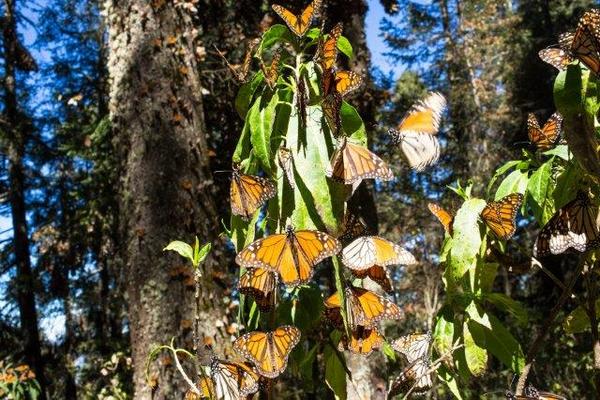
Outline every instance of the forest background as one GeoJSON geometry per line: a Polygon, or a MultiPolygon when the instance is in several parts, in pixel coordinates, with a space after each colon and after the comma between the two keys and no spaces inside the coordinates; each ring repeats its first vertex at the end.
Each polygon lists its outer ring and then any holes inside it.
{"type": "MultiPolygon", "coordinates": [[[[161,251],[173,239],[213,243],[202,288],[210,305],[202,314],[204,338],[222,353],[237,333],[235,291],[239,268],[234,262],[235,253],[222,232],[229,221],[229,175],[214,172],[231,169],[231,158],[243,125],[233,105],[239,87],[215,50],[216,45],[232,63],[242,62],[246,39],[257,37],[277,21],[268,1],[218,0],[41,1],[3,0],[0,10],[2,30],[0,144],[0,375],[6,378],[13,367],[26,364],[35,372],[35,379],[23,378],[21,385],[40,388],[44,398],[146,398],[152,390],[147,382],[145,359],[152,345],[176,338],[182,347],[189,345],[194,291],[192,273],[179,256],[161,251]],[[156,132],[142,163],[133,158],[140,130],[156,132]],[[151,18],[152,10],[161,10],[161,18],[151,18]]],[[[365,76],[364,87],[348,100],[361,114],[373,149],[395,167],[396,179],[388,183],[362,183],[355,196],[358,211],[371,228],[392,241],[405,243],[420,261],[419,267],[396,272],[394,299],[409,316],[398,326],[386,327],[391,336],[429,328],[444,298],[438,255],[445,234],[426,206],[432,200],[456,210],[458,199],[445,188],[457,182],[473,181],[473,192],[483,196],[488,182],[502,163],[519,157],[527,139],[526,117],[532,111],[543,121],[555,111],[551,87],[557,71],[537,58],[537,51],[556,42],[557,34],[574,28],[582,13],[599,2],[582,0],[442,0],[420,1],[390,0],[325,0],[323,12],[329,30],[336,22],[344,23],[344,34],[355,49],[351,68],[365,76]],[[449,102],[442,130],[443,156],[439,163],[424,174],[409,170],[381,134],[398,123],[405,111],[429,90],[444,92],[449,102]]],[[[528,255],[537,231],[532,221],[523,218],[495,284],[500,292],[520,303],[521,314],[501,313],[503,321],[525,350],[532,336],[561,294],[560,288],[537,269],[531,269],[528,255]]],[[[591,365],[590,332],[571,333],[558,323],[551,332],[552,344],[539,352],[531,382],[571,397],[594,391],[586,369],[591,365]]],[[[460,383],[464,396],[505,391],[515,375],[491,357],[484,374],[460,383]]],[[[348,356],[348,368],[367,378],[369,397],[376,398],[390,377],[382,353],[375,353],[367,364],[348,356]]],[[[186,390],[167,356],[153,366],[152,379],[158,380],[157,398],[171,398],[186,390]]],[[[295,380],[289,371],[277,389],[282,397],[301,398],[307,393],[332,396],[310,382],[295,380]]],[[[548,268],[564,282],[570,267],[568,257],[556,257],[548,268]]],[[[447,390],[439,382],[429,393],[430,398],[444,397],[447,390]]],[[[304,1],[280,1],[283,6],[298,10],[305,6],[304,1]]],[[[565,315],[577,305],[566,304],[565,315]]]]}

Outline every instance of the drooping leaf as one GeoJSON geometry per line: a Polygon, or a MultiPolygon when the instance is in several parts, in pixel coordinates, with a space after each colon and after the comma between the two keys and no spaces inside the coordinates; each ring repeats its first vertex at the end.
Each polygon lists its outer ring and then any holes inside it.
{"type": "Polygon", "coordinates": [[[290,31],[287,26],[280,24],[275,24],[270,27],[263,35],[262,39],[257,49],[257,54],[261,54],[265,51],[263,50],[272,48],[274,44],[278,42],[282,42],[295,43],[295,37],[290,31]]]}
{"type": "MultiPolygon", "coordinates": [[[[324,354],[325,368],[325,381],[327,385],[334,393],[335,399],[341,400],[345,400],[347,396],[346,387],[346,375],[343,363],[343,354],[338,351],[329,344],[325,346],[324,354]]],[[[335,331],[330,334],[333,343],[336,347],[341,337],[341,332],[335,331]]]]}
{"type": "Polygon", "coordinates": [[[341,114],[342,126],[345,133],[347,135],[351,138],[353,142],[365,146],[367,145],[367,139],[365,127],[362,119],[355,108],[345,101],[343,100],[340,113],[341,114]]]}
{"type": "Polygon", "coordinates": [[[174,251],[184,257],[188,259],[193,263],[194,259],[194,251],[192,247],[187,243],[180,241],[171,241],[162,251],[174,251]]]}
{"type": "Polygon", "coordinates": [[[353,49],[351,44],[347,38],[343,36],[342,36],[338,39],[337,46],[340,52],[347,56],[350,60],[353,58],[353,49]]]}
{"type": "Polygon", "coordinates": [[[466,360],[467,366],[471,374],[475,376],[479,376],[485,372],[487,365],[488,357],[486,349],[485,334],[481,325],[471,320],[464,323],[463,328],[464,351],[466,360]]]}
{"type": "Polygon", "coordinates": [[[276,114],[275,111],[279,101],[279,96],[277,91],[270,97],[259,96],[249,110],[249,117],[251,137],[251,142],[254,153],[260,161],[261,166],[267,174],[271,174],[271,135],[276,114]]]}

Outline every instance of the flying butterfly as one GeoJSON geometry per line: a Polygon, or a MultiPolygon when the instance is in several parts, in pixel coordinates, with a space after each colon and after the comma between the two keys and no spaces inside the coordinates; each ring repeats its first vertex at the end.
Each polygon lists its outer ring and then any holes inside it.
{"type": "Polygon", "coordinates": [[[383,343],[384,339],[382,335],[379,332],[377,328],[373,327],[370,328],[359,326],[351,330],[351,337],[349,341],[344,334],[339,344],[339,351],[346,349],[356,354],[365,355],[369,355],[375,350],[379,349],[383,343]]]}
{"type": "Polygon", "coordinates": [[[224,61],[236,80],[241,83],[247,82],[251,63],[254,51],[256,47],[260,41],[260,39],[254,39],[249,42],[247,51],[245,55],[244,60],[241,65],[237,66],[231,65],[224,55],[219,49],[215,47],[216,50],[219,55],[224,61]]]}
{"type": "Polygon", "coordinates": [[[339,93],[335,92],[323,98],[321,105],[326,121],[334,136],[338,136],[342,127],[341,114],[341,110],[343,99],[339,93]]]}
{"type": "Polygon", "coordinates": [[[257,240],[246,247],[236,257],[236,263],[245,268],[263,268],[278,273],[283,283],[290,286],[294,286],[308,282],[311,278],[313,273],[313,267],[325,258],[335,255],[340,251],[341,246],[338,240],[327,233],[310,230],[302,230],[296,231],[289,225],[285,233],[271,235],[257,240]]]}
{"type": "Polygon", "coordinates": [[[275,300],[275,292],[277,284],[276,274],[263,268],[248,268],[240,278],[238,286],[240,293],[247,295],[253,298],[261,312],[269,312],[273,309],[275,300]]]}
{"type": "Polygon", "coordinates": [[[414,104],[397,127],[398,128],[387,130],[391,136],[393,143],[400,145],[403,154],[410,167],[420,172],[438,160],[440,153],[440,149],[439,142],[436,136],[439,129],[441,118],[446,106],[446,100],[442,94],[435,92],[430,92],[426,98],[414,104]]]}
{"type": "Polygon", "coordinates": [[[278,49],[273,56],[271,64],[269,68],[266,67],[264,63],[261,62],[261,68],[263,72],[264,77],[267,84],[270,89],[273,90],[277,83],[279,76],[279,65],[281,58],[282,53],[280,48],[278,49]]]}
{"type": "Polygon", "coordinates": [[[562,122],[562,118],[559,113],[554,113],[547,121],[542,128],[541,128],[537,119],[534,114],[530,113],[527,120],[528,134],[530,142],[535,145],[538,150],[542,151],[546,151],[552,148],[557,141],[561,132],[562,122]]]}
{"type": "Polygon", "coordinates": [[[293,157],[292,153],[290,149],[282,146],[278,151],[278,161],[279,165],[284,172],[287,179],[293,190],[296,186],[295,183],[294,168],[293,161],[293,157]]]}
{"type": "Polygon", "coordinates": [[[499,239],[506,240],[510,239],[514,234],[516,230],[516,217],[518,210],[522,203],[523,199],[523,195],[519,193],[514,193],[508,195],[497,201],[489,202],[485,207],[481,213],[482,219],[491,230],[499,239]]]}
{"type": "Polygon", "coordinates": [[[429,332],[422,334],[415,333],[403,336],[395,340],[391,344],[392,348],[405,356],[408,362],[411,363],[419,359],[425,358],[429,358],[429,349],[433,339],[430,330],[429,332]]]}
{"type": "Polygon", "coordinates": [[[341,232],[342,232],[337,238],[344,244],[353,240],[356,238],[365,234],[368,232],[368,228],[366,224],[361,217],[354,213],[347,210],[344,215],[341,232]]]}
{"type": "Polygon", "coordinates": [[[421,358],[414,361],[407,366],[399,376],[392,381],[388,395],[388,399],[399,394],[405,394],[411,390],[414,386],[412,393],[416,395],[424,395],[432,386],[432,379],[431,374],[429,371],[430,367],[428,359],[421,358]]]}
{"type": "Polygon", "coordinates": [[[352,270],[364,270],[370,268],[375,265],[381,266],[396,265],[413,265],[418,263],[411,253],[400,246],[378,236],[364,236],[356,239],[343,249],[342,254],[342,261],[344,265],[352,270]]]}
{"type": "Polygon", "coordinates": [[[239,351],[249,360],[254,364],[259,374],[268,378],[274,378],[278,376],[286,369],[289,355],[293,348],[298,344],[301,335],[299,329],[293,326],[286,325],[279,327],[274,331],[268,332],[254,331],[243,335],[237,338],[233,344],[234,349],[239,351]]]}
{"type": "Polygon", "coordinates": [[[338,147],[332,156],[330,166],[326,171],[326,175],[336,181],[348,184],[352,184],[363,179],[373,179],[390,180],[394,178],[393,172],[383,160],[363,146],[350,143],[345,136],[338,143],[338,147]]]}
{"type": "Polygon", "coordinates": [[[587,194],[582,191],[578,191],[576,198],[557,211],[541,230],[534,246],[533,253],[535,257],[542,257],[564,253],[571,249],[578,252],[584,252],[593,248],[600,246],[600,236],[597,223],[598,208],[592,206],[591,201],[587,194]]]}
{"type": "Polygon", "coordinates": [[[335,66],[337,58],[338,52],[337,43],[342,34],[343,26],[340,22],[333,27],[326,40],[320,40],[315,58],[321,67],[323,71],[332,70],[335,66]]]}
{"type": "Polygon", "coordinates": [[[276,192],[276,186],[269,180],[258,176],[242,174],[237,165],[233,169],[230,190],[230,198],[232,213],[239,216],[245,220],[249,220],[253,215],[266,201],[275,196],[276,192]]]}
{"type": "Polygon", "coordinates": [[[452,237],[453,232],[453,228],[454,218],[450,213],[441,207],[437,204],[433,203],[428,203],[428,208],[432,214],[436,217],[443,226],[445,231],[452,237]]]}
{"type": "Polygon", "coordinates": [[[312,23],[314,17],[318,15],[322,0],[314,0],[298,15],[296,15],[283,6],[276,4],[272,5],[272,9],[285,21],[287,25],[294,34],[299,37],[303,37],[312,23]]]}
{"type": "Polygon", "coordinates": [[[352,275],[356,278],[362,279],[369,278],[381,286],[383,290],[389,293],[393,291],[392,282],[390,277],[387,271],[383,266],[375,265],[367,269],[361,270],[351,270],[352,275]]]}
{"type": "Polygon", "coordinates": [[[217,400],[240,400],[244,399],[249,395],[258,391],[259,387],[259,374],[255,372],[251,365],[247,363],[231,362],[221,360],[213,358],[210,365],[210,378],[206,377],[201,378],[199,387],[201,398],[209,398],[217,400]]]}
{"type": "MultiPolygon", "coordinates": [[[[395,304],[386,298],[366,289],[348,285],[345,289],[345,296],[346,310],[348,314],[348,323],[352,329],[361,326],[371,328],[377,323],[382,320],[401,320],[404,316],[403,311],[395,304]]],[[[341,301],[338,291],[325,300],[325,312],[328,319],[336,326],[338,325],[341,320],[340,309],[341,305],[341,301]]]]}

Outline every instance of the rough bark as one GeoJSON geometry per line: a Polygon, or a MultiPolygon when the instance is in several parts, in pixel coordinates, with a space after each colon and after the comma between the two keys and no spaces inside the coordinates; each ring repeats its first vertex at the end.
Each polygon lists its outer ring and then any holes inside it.
{"type": "MultiPolygon", "coordinates": [[[[187,286],[177,270],[184,262],[176,256],[163,254],[162,249],[169,241],[177,239],[191,241],[196,234],[202,242],[213,240],[219,229],[211,193],[212,180],[208,167],[208,157],[202,109],[201,90],[195,50],[198,44],[191,15],[194,11],[192,3],[138,0],[119,1],[108,0],[104,2],[109,34],[109,108],[111,123],[122,151],[122,185],[120,193],[120,207],[125,268],[125,286],[128,299],[134,373],[135,397],[139,399],[157,398],[168,399],[181,398],[186,388],[172,366],[172,361],[165,358],[153,365],[152,375],[160,377],[154,394],[145,381],[145,362],[153,344],[169,342],[175,336],[179,345],[191,349],[189,326],[194,286],[187,286]]],[[[205,336],[216,337],[219,324],[217,317],[223,314],[221,291],[206,281],[203,290],[203,309],[200,313],[205,336]]]]}
{"type": "Polygon", "coordinates": [[[35,279],[32,270],[30,255],[30,245],[26,215],[24,161],[27,138],[27,131],[30,127],[18,106],[15,71],[18,66],[18,52],[20,48],[16,33],[15,4],[14,0],[5,0],[5,10],[3,32],[3,41],[5,62],[4,91],[4,101],[8,135],[7,152],[9,163],[9,202],[11,208],[15,262],[17,267],[16,282],[17,300],[19,311],[21,328],[24,338],[24,348],[26,361],[33,369],[42,388],[41,398],[45,399],[45,382],[35,299],[34,283],[35,279]]]}

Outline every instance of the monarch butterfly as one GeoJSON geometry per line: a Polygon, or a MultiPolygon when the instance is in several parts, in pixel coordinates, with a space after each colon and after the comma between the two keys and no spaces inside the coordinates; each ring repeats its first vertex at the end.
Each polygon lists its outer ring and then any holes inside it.
{"type": "Polygon", "coordinates": [[[300,76],[297,84],[297,88],[296,105],[301,122],[302,126],[306,127],[307,114],[308,94],[304,78],[300,76]]]}
{"type": "Polygon", "coordinates": [[[272,5],[272,9],[285,21],[287,25],[297,37],[303,37],[312,23],[313,19],[319,12],[321,6],[322,0],[313,0],[314,1],[304,9],[300,15],[296,15],[284,7],[276,4],[272,5]]]}
{"type": "Polygon", "coordinates": [[[274,378],[278,376],[285,370],[291,350],[298,344],[301,335],[299,329],[293,326],[286,325],[278,328],[274,331],[265,333],[265,332],[256,331],[245,334],[235,340],[233,344],[234,349],[239,351],[248,359],[254,363],[257,370],[262,376],[269,378],[274,378]]]}
{"type": "Polygon", "coordinates": [[[428,203],[428,208],[432,214],[436,217],[443,226],[445,231],[452,236],[453,231],[453,227],[454,217],[452,215],[437,204],[433,203],[428,203]]]}
{"type": "Polygon", "coordinates": [[[334,136],[337,136],[342,126],[341,117],[341,113],[340,115],[343,100],[342,96],[338,92],[333,92],[333,93],[325,97],[322,102],[321,106],[327,122],[334,136]]]}
{"type": "Polygon", "coordinates": [[[400,123],[397,128],[388,130],[393,142],[400,145],[403,154],[411,168],[417,171],[421,171],[436,162],[440,154],[439,143],[436,135],[439,129],[441,118],[446,106],[446,100],[442,94],[435,92],[430,92],[425,99],[421,100],[412,106],[400,123]]]}
{"type": "Polygon", "coordinates": [[[353,71],[345,71],[347,70],[336,71],[335,68],[324,69],[322,80],[322,93],[323,97],[327,97],[333,93],[337,93],[343,97],[360,87],[363,82],[363,77],[359,74],[353,71]]]}
{"type": "Polygon", "coordinates": [[[537,53],[541,60],[551,65],[560,71],[565,70],[568,65],[575,60],[567,52],[560,48],[549,48],[543,49],[537,53]]]}
{"type": "Polygon", "coordinates": [[[519,208],[523,200],[523,195],[519,193],[514,193],[508,195],[497,201],[489,202],[485,207],[481,213],[482,218],[486,224],[499,239],[506,240],[510,239],[514,234],[516,230],[516,216],[519,208]]]}
{"type": "Polygon", "coordinates": [[[379,332],[375,327],[368,328],[363,326],[359,326],[351,330],[351,337],[349,341],[345,334],[339,344],[339,350],[347,349],[353,353],[363,355],[369,355],[371,352],[380,348],[384,340],[383,336],[379,332]]]}
{"type": "Polygon", "coordinates": [[[369,278],[380,285],[384,291],[390,293],[392,290],[392,283],[387,271],[383,266],[375,265],[365,270],[351,270],[352,275],[357,278],[362,279],[369,278]]]}
{"type": "Polygon", "coordinates": [[[275,299],[275,292],[277,284],[275,273],[262,268],[249,268],[240,278],[238,286],[240,292],[253,298],[261,312],[269,312],[273,308],[275,299]]]}
{"type": "Polygon", "coordinates": [[[200,394],[198,394],[191,390],[189,390],[185,393],[184,400],[189,400],[210,399],[216,396],[215,391],[214,385],[211,379],[206,376],[202,376],[196,386],[200,394]]]}
{"type": "Polygon", "coordinates": [[[338,239],[343,243],[348,242],[368,232],[368,228],[365,222],[358,215],[347,210],[344,216],[342,227],[342,232],[338,239]]]}
{"type": "Polygon", "coordinates": [[[535,145],[538,150],[545,151],[553,147],[557,140],[560,134],[562,125],[562,118],[559,113],[554,113],[547,121],[542,128],[541,128],[537,119],[534,114],[530,113],[528,116],[527,127],[528,125],[528,134],[530,142],[535,145]]]}
{"type": "Polygon", "coordinates": [[[506,398],[509,400],[567,400],[565,397],[555,394],[547,392],[539,391],[532,386],[527,386],[524,391],[522,395],[516,395],[509,391],[506,394],[506,398]]]}
{"type": "MultiPolygon", "coordinates": [[[[360,326],[371,328],[378,322],[382,320],[399,320],[403,318],[404,314],[398,306],[386,298],[366,289],[348,285],[345,289],[345,298],[346,308],[348,315],[348,324],[353,328],[360,326]]],[[[341,301],[338,291],[325,300],[325,311],[327,318],[335,325],[341,321],[340,313],[341,301]]]]}
{"type": "Polygon", "coordinates": [[[561,254],[571,249],[580,252],[584,252],[600,245],[600,237],[596,220],[598,211],[597,207],[593,207],[587,194],[582,191],[578,191],[576,198],[560,209],[558,211],[541,230],[534,246],[533,253],[535,257],[544,257],[553,254],[561,254]]]}
{"type": "Polygon", "coordinates": [[[390,180],[394,178],[393,172],[384,161],[365,147],[348,142],[347,138],[343,137],[338,143],[338,147],[332,156],[330,166],[326,171],[326,175],[336,181],[348,184],[352,184],[363,179],[369,179],[376,178],[384,180],[390,180]]]}
{"type": "Polygon", "coordinates": [[[249,364],[236,362],[229,362],[213,358],[210,365],[210,379],[206,377],[201,378],[199,386],[201,398],[209,398],[217,400],[240,400],[244,399],[249,395],[258,391],[259,387],[259,376],[249,364]]]}
{"type": "Polygon", "coordinates": [[[276,188],[270,180],[260,177],[241,173],[238,166],[234,166],[233,171],[230,189],[230,198],[232,213],[240,216],[243,220],[248,220],[252,217],[256,210],[262,206],[266,201],[275,196],[276,192],[276,188]]]}
{"type": "Polygon", "coordinates": [[[327,40],[320,40],[319,45],[317,50],[316,59],[321,67],[323,71],[331,70],[335,65],[337,58],[338,51],[337,44],[339,38],[342,34],[343,29],[343,25],[339,23],[334,26],[334,27],[329,34],[327,40]]]}
{"type": "Polygon", "coordinates": [[[268,69],[262,62],[261,67],[266,83],[272,91],[277,83],[279,75],[279,65],[282,53],[280,48],[278,49],[273,56],[271,64],[268,69]]]}
{"type": "Polygon", "coordinates": [[[432,335],[429,330],[426,334],[419,334],[415,333],[403,336],[395,340],[391,344],[392,348],[405,356],[408,362],[411,363],[419,359],[429,357],[429,349],[432,342],[432,335]]]}
{"type": "Polygon", "coordinates": [[[284,172],[287,179],[292,189],[295,189],[295,182],[293,161],[293,157],[292,153],[290,149],[285,147],[280,147],[278,151],[278,161],[279,165],[284,172]]]}
{"type": "Polygon", "coordinates": [[[353,270],[362,270],[367,269],[375,265],[384,266],[397,264],[408,265],[416,264],[416,260],[411,253],[396,244],[377,236],[364,236],[355,240],[343,249],[342,254],[342,262],[349,268],[353,270]]]}
{"type": "Polygon", "coordinates": [[[335,255],[340,251],[341,246],[337,239],[324,232],[308,230],[295,231],[292,227],[288,226],[285,233],[271,235],[257,240],[249,245],[236,256],[236,263],[245,268],[263,268],[277,273],[281,276],[281,280],[284,284],[293,286],[305,283],[311,279],[313,272],[313,267],[325,258],[335,255]]]}
{"type": "Polygon", "coordinates": [[[241,83],[247,82],[251,63],[254,51],[256,47],[260,41],[260,39],[254,39],[249,42],[247,51],[245,55],[244,60],[241,65],[235,67],[230,64],[224,55],[219,49],[215,47],[216,50],[219,55],[224,61],[236,80],[241,83]]]}
{"type": "Polygon", "coordinates": [[[401,374],[392,381],[388,395],[388,399],[399,394],[404,394],[414,388],[412,393],[416,395],[424,395],[432,386],[432,379],[431,374],[429,371],[430,367],[429,360],[422,358],[412,362],[405,368],[401,374]]]}

